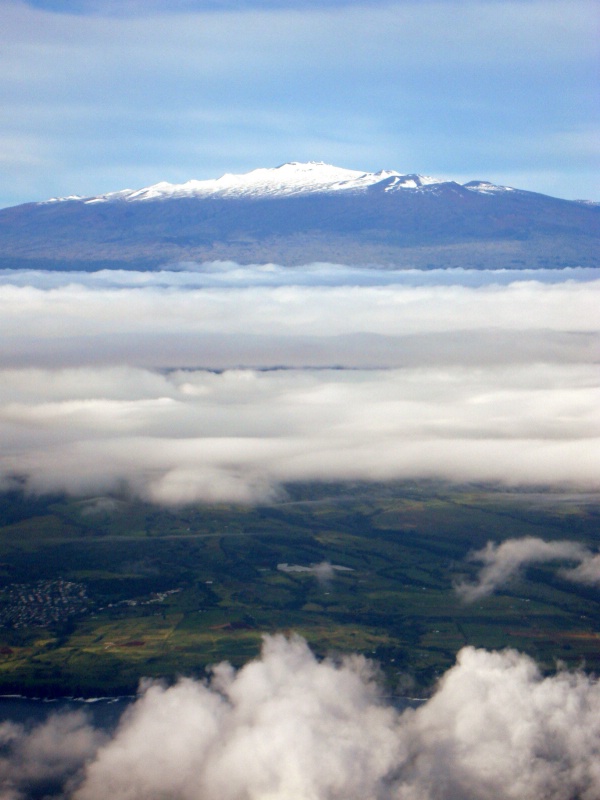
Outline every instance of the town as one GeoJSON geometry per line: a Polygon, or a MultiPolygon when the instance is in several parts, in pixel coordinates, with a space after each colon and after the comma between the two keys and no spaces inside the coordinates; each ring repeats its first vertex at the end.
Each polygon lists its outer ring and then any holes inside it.
{"type": "Polygon", "coordinates": [[[64,622],[68,618],[88,611],[91,605],[84,584],[62,579],[55,580],[41,580],[35,583],[8,585],[2,593],[2,603],[0,609],[0,626],[14,628],[47,627],[64,622]]]}

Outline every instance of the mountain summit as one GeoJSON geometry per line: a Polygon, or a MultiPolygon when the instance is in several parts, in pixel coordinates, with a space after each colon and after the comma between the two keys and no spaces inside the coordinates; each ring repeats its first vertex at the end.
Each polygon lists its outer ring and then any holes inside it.
{"type": "MultiPolygon", "coordinates": [[[[301,195],[346,192],[362,192],[373,187],[387,192],[408,189],[418,189],[445,183],[442,179],[414,174],[402,174],[393,170],[381,170],[375,173],[346,169],[320,162],[289,162],[274,168],[260,168],[244,174],[226,174],[217,179],[203,180],[191,180],[182,184],[162,182],[137,190],[124,190],[87,198],[81,197],[55,198],[46,202],[55,202],[77,199],[87,204],[100,202],[160,200],[174,198],[263,198],[288,197],[301,195]]],[[[508,187],[495,186],[483,181],[474,181],[466,186],[473,191],[513,191],[508,187]]]]}
{"type": "Polygon", "coordinates": [[[471,268],[597,266],[600,249],[600,207],[474,180],[464,184],[390,170],[363,173],[319,162],[290,162],[275,168],[261,168],[242,175],[226,174],[217,179],[174,184],[163,182],[138,190],[127,189],[97,196],[57,198],[0,211],[0,268],[88,269],[111,268],[153,269],[185,262],[232,260],[241,263],[278,263],[289,266],[318,261],[410,268],[457,267],[471,268]]]}

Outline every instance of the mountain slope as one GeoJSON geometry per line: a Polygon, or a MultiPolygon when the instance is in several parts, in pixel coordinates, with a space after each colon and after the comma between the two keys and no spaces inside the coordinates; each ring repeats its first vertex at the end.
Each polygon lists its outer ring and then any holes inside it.
{"type": "Polygon", "coordinates": [[[317,260],[420,268],[465,266],[470,268],[597,266],[600,249],[600,206],[558,199],[479,181],[460,184],[417,175],[406,175],[393,171],[363,173],[314,162],[303,164],[295,162],[273,169],[258,169],[244,175],[174,185],[163,182],[141,190],[125,190],[96,197],[58,199],[0,210],[0,268],[94,269],[109,267],[152,269],[181,262],[214,260],[295,265],[317,260]]]}

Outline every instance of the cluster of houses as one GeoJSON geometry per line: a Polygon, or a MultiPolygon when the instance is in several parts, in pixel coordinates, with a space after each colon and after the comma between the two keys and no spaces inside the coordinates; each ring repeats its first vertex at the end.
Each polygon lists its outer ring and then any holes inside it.
{"type": "Polygon", "coordinates": [[[62,622],[74,615],[87,611],[91,604],[83,584],[61,579],[54,580],[43,580],[27,584],[11,584],[3,590],[0,605],[0,626],[14,628],[39,627],[48,627],[62,622]]]}

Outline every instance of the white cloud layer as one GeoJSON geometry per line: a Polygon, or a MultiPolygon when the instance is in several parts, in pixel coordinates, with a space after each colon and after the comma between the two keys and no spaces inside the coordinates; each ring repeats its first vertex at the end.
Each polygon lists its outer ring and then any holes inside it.
{"type": "Polygon", "coordinates": [[[233,288],[298,286],[325,287],[359,286],[376,287],[380,286],[413,287],[442,286],[460,286],[475,288],[490,286],[505,286],[515,283],[555,284],[569,281],[593,283],[598,280],[598,272],[596,268],[582,267],[519,269],[488,269],[438,268],[426,270],[352,266],[336,263],[316,262],[297,267],[274,264],[240,264],[230,261],[210,261],[206,262],[184,262],[155,271],[104,269],[91,272],[71,270],[67,272],[23,269],[0,269],[0,286],[34,286],[40,289],[56,289],[74,285],[91,289],[120,289],[163,288],[182,289],[233,288]]]}
{"type": "MultiPolygon", "coordinates": [[[[15,477],[23,478],[33,491],[64,490],[75,493],[109,491],[125,484],[134,492],[155,502],[178,503],[207,499],[249,501],[271,497],[287,481],[357,479],[372,480],[439,476],[453,480],[487,480],[511,483],[571,483],[593,487],[600,485],[600,379],[598,374],[600,281],[515,282],[504,285],[353,285],[355,273],[341,270],[331,285],[256,285],[256,272],[241,278],[243,285],[194,287],[190,273],[116,276],[114,286],[102,285],[107,276],[81,278],[85,283],[65,283],[65,276],[29,274],[30,285],[0,284],[0,474],[5,486],[15,477]]],[[[311,270],[298,271],[297,276],[310,282],[311,270]]],[[[320,280],[333,270],[321,266],[320,280]]]]}
{"type": "Polygon", "coordinates": [[[511,483],[574,483],[591,487],[600,486],[600,408],[596,373],[589,365],[517,367],[439,367],[390,370],[230,370],[223,373],[181,370],[165,374],[133,368],[3,370],[0,400],[1,475],[25,476],[32,491],[64,490],[84,494],[115,489],[124,483],[141,496],[159,503],[232,500],[244,502],[269,498],[281,482],[311,480],[383,480],[408,477],[442,477],[452,480],[487,480],[511,483]]]}
{"type": "MultiPolygon", "coordinates": [[[[369,283],[367,272],[341,268],[301,269],[290,271],[299,285],[287,285],[280,269],[238,272],[231,264],[228,269],[202,273],[126,273],[111,278],[78,274],[75,282],[66,283],[68,273],[26,273],[27,285],[19,272],[0,275],[0,366],[57,366],[100,364],[126,364],[151,367],[311,366],[384,367],[455,363],[594,362],[600,354],[600,334],[597,311],[600,306],[600,280],[574,281],[570,270],[561,284],[518,280],[502,286],[503,273],[486,278],[499,283],[466,285],[459,282],[443,285],[449,279],[438,275],[439,284],[430,284],[426,272],[421,285],[372,285],[383,278],[377,270],[369,283]],[[263,275],[275,275],[276,285],[260,285],[263,275]],[[230,285],[202,285],[212,278],[230,285]]],[[[468,273],[461,278],[467,283],[485,280],[468,273]]]]}
{"type": "Polygon", "coordinates": [[[21,729],[4,730],[5,755],[0,763],[4,800],[22,800],[26,788],[37,785],[28,775],[38,774],[38,789],[50,762],[54,781],[63,769],[66,781],[60,797],[76,800],[156,800],[167,797],[179,800],[363,800],[569,800],[595,800],[600,794],[600,683],[585,674],[564,672],[543,679],[531,659],[512,650],[497,654],[465,647],[459,654],[456,665],[445,674],[432,697],[418,708],[401,713],[382,699],[371,665],[361,657],[347,657],[339,663],[316,660],[302,639],[266,638],[261,657],[236,673],[227,663],[217,666],[208,684],[185,679],[170,688],[149,682],[110,740],[102,744],[97,733],[77,719],[54,720],[28,734],[21,729]],[[55,734],[67,731],[65,740],[55,734]]]}

